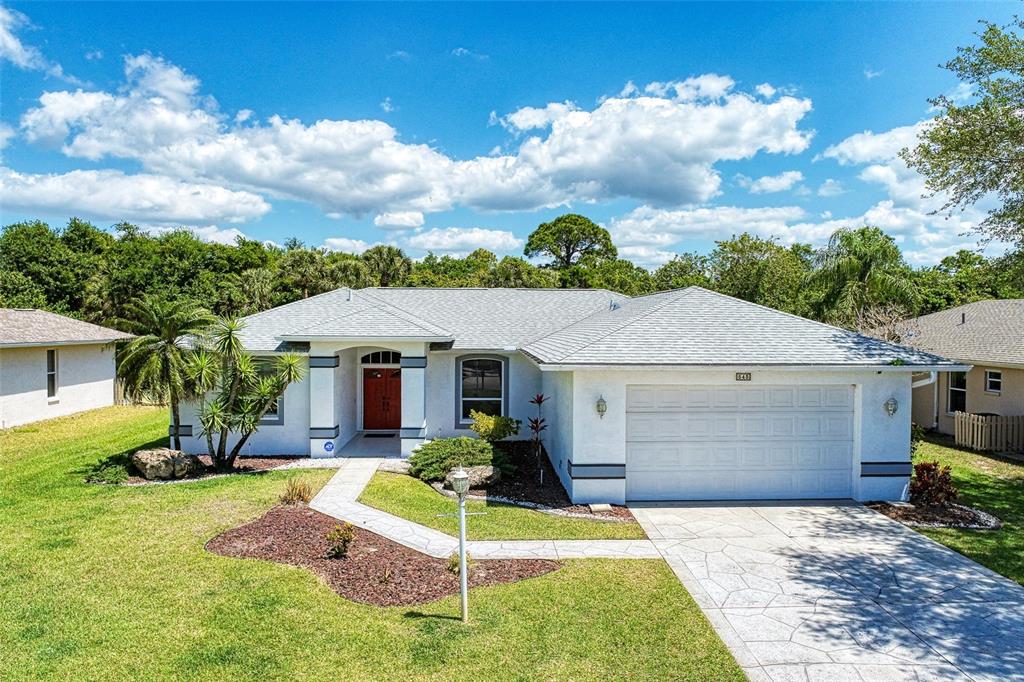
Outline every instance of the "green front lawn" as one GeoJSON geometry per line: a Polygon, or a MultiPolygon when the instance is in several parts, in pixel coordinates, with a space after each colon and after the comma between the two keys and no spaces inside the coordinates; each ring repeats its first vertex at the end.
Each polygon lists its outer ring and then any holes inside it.
{"type": "Polygon", "coordinates": [[[951,467],[954,480],[960,491],[960,502],[994,514],[1004,522],[1003,528],[997,531],[978,531],[947,529],[919,529],[923,534],[1024,585],[1024,465],[960,449],[936,442],[924,442],[915,457],[915,462],[936,460],[951,467]]]}
{"type": "Polygon", "coordinates": [[[473,590],[470,626],[457,622],[458,597],[413,607],[377,608],[343,600],[303,569],[266,562],[221,557],[205,552],[203,543],[221,531],[257,517],[274,504],[289,477],[303,477],[320,487],[331,471],[297,471],[229,476],[200,482],[148,487],[101,486],[82,483],[85,468],[108,455],[164,440],[167,413],[163,409],[111,408],[0,433],[0,679],[192,679],[377,679],[414,680],[639,679],[744,679],[741,670],[663,561],[572,560],[552,574],[523,582],[473,590]]]}
{"type": "MultiPolygon", "coordinates": [[[[466,504],[467,512],[484,514],[467,518],[468,537],[472,540],[586,539],[641,539],[647,537],[637,522],[607,522],[561,517],[517,506],[470,500],[466,504]]],[[[377,472],[358,500],[362,503],[452,535],[458,535],[457,519],[451,516],[457,509],[456,502],[439,494],[426,483],[407,475],[377,472]]]]}

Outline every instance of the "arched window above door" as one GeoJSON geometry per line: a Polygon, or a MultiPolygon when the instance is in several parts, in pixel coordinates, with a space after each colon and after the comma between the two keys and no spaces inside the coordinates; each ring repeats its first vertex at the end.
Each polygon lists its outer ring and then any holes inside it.
{"type": "Polygon", "coordinates": [[[362,356],[361,360],[361,364],[392,364],[396,365],[400,364],[401,358],[401,353],[394,351],[375,351],[362,356]]]}

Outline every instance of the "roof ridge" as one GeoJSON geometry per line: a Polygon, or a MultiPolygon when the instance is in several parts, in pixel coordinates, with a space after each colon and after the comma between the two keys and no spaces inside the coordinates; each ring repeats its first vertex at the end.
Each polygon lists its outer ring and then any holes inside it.
{"type": "Polygon", "coordinates": [[[415,325],[433,334],[439,334],[447,336],[454,336],[451,332],[424,319],[392,303],[370,293],[371,298],[395,311],[396,312],[391,314],[415,325]]]}
{"type": "Polygon", "coordinates": [[[988,303],[1019,303],[1024,304],[1024,298],[992,298],[988,299],[983,299],[966,303],[910,318],[906,320],[920,320],[934,316],[948,313],[979,304],[988,303]]]}
{"type": "MultiPolygon", "coordinates": [[[[559,361],[571,354],[579,352],[591,346],[633,323],[646,317],[688,293],[691,287],[687,287],[680,290],[671,290],[658,293],[663,294],[679,293],[677,296],[667,296],[665,301],[655,305],[645,312],[634,318],[629,319],[605,333],[584,344],[564,353],[558,357],[559,361]]],[[[569,328],[592,318],[600,313],[595,313],[595,314],[584,318],[558,331],[563,331],[569,328]]],[[[602,313],[613,312],[613,311],[600,311],[602,313]]],[[[647,295],[639,298],[646,298],[652,295],[647,295]]],[[[548,337],[542,337],[539,341],[548,337]]],[[[637,300],[631,298],[629,301],[637,300]]]]}
{"type": "Polygon", "coordinates": [[[713,295],[753,306],[803,322],[808,323],[843,333],[861,339],[884,345],[889,348],[906,349],[913,349],[921,353],[920,349],[879,339],[863,333],[811,319],[756,303],[711,290],[698,287],[696,287],[713,295]]]}
{"type": "Polygon", "coordinates": [[[276,311],[319,298],[334,294],[343,290],[354,291],[358,291],[350,287],[338,287],[338,288],[303,298],[280,305],[269,308],[238,319],[245,320],[261,316],[272,311],[276,311]]]}
{"type": "Polygon", "coordinates": [[[484,287],[480,286],[472,287],[420,287],[416,286],[382,287],[366,287],[358,291],[377,291],[400,290],[414,291],[419,290],[448,291],[463,291],[467,290],[478,291],[524,291],[577,293],[590,292],[603,292],[627,298],[633,298],[623,294],[604,288],[596,288],[574,287],[569,288],[555,287],[484,287]]]}

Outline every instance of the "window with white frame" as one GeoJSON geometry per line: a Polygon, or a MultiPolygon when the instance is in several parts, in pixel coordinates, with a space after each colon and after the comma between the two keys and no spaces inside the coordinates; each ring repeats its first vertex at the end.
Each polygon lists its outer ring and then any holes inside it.
{"type": "Polygon", "coordinates": [[[58,380],[58,351],[55,349],[48,349],[46,352],[46,374],[47,398],[56,398],[59,387],[58,380]]]}
{"type": "Polygon", "coordinates": [[[504,392],[504,364],[500,359],[486,358],[465,358],[460,361],[459,373],[460,381],[460,420],[465,423],[471,420],[470,413],[474,410],[490,415],[499,415],[503,414],[504,392]]]}
{"type": "Polygon", "coordinates": [[[947,405],[947,412],[951,414],[955,412],[966,412],[966,372],[950,372],[948,376],[947,405]]]}
{"type": "Polygon", "coordinates": [[[998,370],[987,370],[985,373],[985,391],[991,393],[1001,393],[1002,387],[1002,372],[998,370]]]}

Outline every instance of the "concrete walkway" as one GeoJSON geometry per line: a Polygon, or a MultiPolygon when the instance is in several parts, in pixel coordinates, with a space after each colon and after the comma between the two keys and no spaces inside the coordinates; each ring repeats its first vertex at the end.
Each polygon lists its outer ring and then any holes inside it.
{"type": "Polygon", "coordinates": [[[753,503],[747,504],[631,504],[634,515],[752,680],[1024,680],[1024,588],[862,505],[753,503]]]}
{"type": "MultiPolygon", "coordinates": [[[[457,538],[422,525],[370,507],[356,501],[383,460],[379,458],[353,458],[344,461],[339,470],[310,503],[311,508],[437,558],[446,558],[459,548],[457,538]]],[[[466,550],[477,559],[503,559],[526,558],[561,559],[576,558],[660,558],[660,554],[650,540],[524,540],[520,541],[469,541],[466,550]]]]}

